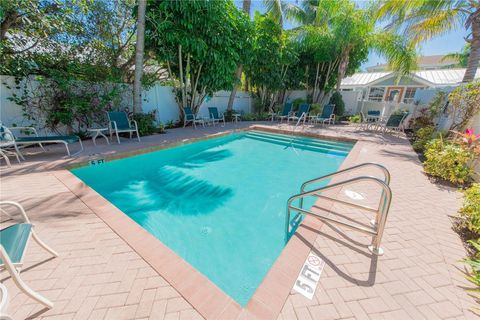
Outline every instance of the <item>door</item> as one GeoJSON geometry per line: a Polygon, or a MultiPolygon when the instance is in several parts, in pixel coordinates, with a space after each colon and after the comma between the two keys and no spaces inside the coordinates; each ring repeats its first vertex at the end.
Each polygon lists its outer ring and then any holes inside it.
{"type": "Polygon", "coordinates": [[[385,97],[385,101],[390,102],[397,102],[397,103],[401,102],[401,99],[403,95],[404,89],[403,87],[390,87],[387,89],[387,93],[385,97]]]}

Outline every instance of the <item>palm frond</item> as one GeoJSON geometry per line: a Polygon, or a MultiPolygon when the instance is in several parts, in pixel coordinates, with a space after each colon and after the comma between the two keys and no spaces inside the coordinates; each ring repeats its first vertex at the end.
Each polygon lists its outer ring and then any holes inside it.
{"type": "Polygon", "coordinates": [[[462,17],[457,9],[448,9],[436,13],[435,15],[432,15],[423,19],[419,19],[418,22],[412,24],[407,27],[406,33],[411,35],[411,38],[414,43],[419,43],[430,39],[437,36],[447,33],[455,27],[461,24],[462,20],[462,17]]]}

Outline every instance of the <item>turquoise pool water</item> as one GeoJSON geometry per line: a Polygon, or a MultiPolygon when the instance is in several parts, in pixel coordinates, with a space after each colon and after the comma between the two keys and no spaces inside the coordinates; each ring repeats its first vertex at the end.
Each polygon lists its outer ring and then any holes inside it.
{"type": "Polygon", "coordinates": [[[109,162],[99,166],[83,167],[71,171],[78,177],[112,203],[207,277],[242,306],[247,303],[284,247],[284,231],[286,201],[292,195],[298,193],[302,182],[337,170],[351,148],[352,144],[304,138],[293,139],[288,136],[252,131],[203,141],[109,162]]]}

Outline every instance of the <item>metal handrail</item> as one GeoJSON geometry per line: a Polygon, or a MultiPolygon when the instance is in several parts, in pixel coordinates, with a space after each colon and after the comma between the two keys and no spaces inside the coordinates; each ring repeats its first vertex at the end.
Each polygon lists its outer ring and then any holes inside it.
{"type": "Polygon", "coordinates": [[[304,192],[307,185],[329,178],[348,172],[352,171],[356,169],[369,166],[373,166],[381,169],[384,174],[384,181],[388,186],[390,182],[390,174],[388,170],[382,165],[377,163],[369,162],[367,162],[338,171],[325,175],[321,177],[310,180],[303,183],[301,187],[301,192],[304,192]]]}
{"type": "MultiPolygon", "coordinates": [[[[310,184],[314,183],[345,173],[353,171],[357,169],[370,166],[379,168],[383,173],[384,178],[384,182],[389,185],[391,177],[389,171],[383,165],[376,163],[371,162],[368,162],[357,165],[338,171],[307,181],[303,183],[300,189],[301,193],[305,192],[305,187],[310,184]]],[[[380,199],[383,199],[384,196],[383,191],[380,199]]],[[[301,199],[301,207],[303,207],[303,199],[301,199]]],[[[374,224],[376,220],[372,220],[372,224],[374,224]]],[[[363,208],[368,210],[365,206],[363,208]]]]}
{"type": "MultiPolygon", "coordinates": [[[[373,235],[372,243],[368,248],[373,254],[380,255],[384,253],[380,247],[381,239],[383,235],[387,217],[391,202],[392,194],[391,190],[388,184],[390,176],[388,170],[386,170],[386,182],[374,177],[362,176],[353,178],[335,183],[306,192],[304,191],[296,195],[291,196],[287,202],[287,211],[285,227],[285,241],[289,241],[291,210],[304,214],[311,215],[321,220],[338,224],[355,230],[373,235]],[[303,209],[303,198],[310,196],[327,198],[333,201],[362,208],[371,211],[372,207],[366,207],[350,203],[342,200],[326,197],[319,194],[322,191],[328,190],[365,181],[372,182],[378,185],[382,188],[382,193],[378,208],[374,211],[376,212],[375,222],[371,228],[367,228],[344,222],[303,209]],[[300,198],[300,207],[293,206],[292,202],[300,198]]],[[[335,214],[332,210],[328,212],[335,214]]]]}

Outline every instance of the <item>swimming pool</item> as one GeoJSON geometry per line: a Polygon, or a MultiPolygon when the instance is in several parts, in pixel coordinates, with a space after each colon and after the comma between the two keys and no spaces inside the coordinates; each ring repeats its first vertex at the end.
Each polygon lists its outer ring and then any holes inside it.
{"type": "Polygon", "coordinates": [[[338,142],[289,136],[258,131],[248,131],[113,161],[97,166],[74,169],[73,173],[202,273],[243,307],[247,303],[285,246],[284,236],[285,208],[287,199],[298,192],[302,182],[337,170],[352,147],[352,143],[338,142]]]}

